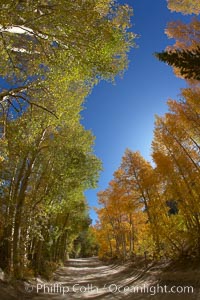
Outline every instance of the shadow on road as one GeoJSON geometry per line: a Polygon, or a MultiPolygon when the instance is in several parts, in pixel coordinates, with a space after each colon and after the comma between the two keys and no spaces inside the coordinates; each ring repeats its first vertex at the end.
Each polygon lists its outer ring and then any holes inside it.
{"type": "Polygon", "coordinates": [[[186,289],[186,282],[182,281],[180,277],[175,280],[176,273],[171,272],[165,280],[162,279],[162,268],[152,265],[147,268],[137,267],[132,263],[128,263],[121,265],[105,265],[96,257],[84,259],[70,259],[64,266],[59,268],[55,273],[52,281],[48,282],[40,280],[24,283],[24,293],[21,288],[21,293],[17,292],[11,287],[7,287],[8,291],[6,291],[6,285],[0,285],[0,300],[24,300],[28,299],[33,300],[38,300],[87,299],[103,299],[107,300],[118,299],[124,299],[128,300],[132,299],[141,300],[145,299],[164,300],[192,300],[200,299],[199,294],[199,286],[197,285],[190,289],[186,289]]]}

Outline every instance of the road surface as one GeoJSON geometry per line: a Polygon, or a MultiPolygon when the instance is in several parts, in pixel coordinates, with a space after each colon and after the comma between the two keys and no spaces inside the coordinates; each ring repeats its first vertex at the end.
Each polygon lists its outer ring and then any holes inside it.
{"type": "MultiPolygon", "coordinates": [[[[161,300],[193,300],[200,299],[199,289],[198,285],[191,288],[186,288],[186,282],[179,276],[178,281],[171,280],[176,277],[176,273],[171,273],[166,281],[161,280],[161,273],[158,266],[151,266],[146,269],[141,267],[137,267],[130,263],[123,265],[105,265],[96,258],[90,258],[86,259],[72,259],[64,266],[59,268],[55,273],[53,278],[50,282],[46,282],[39,279],[24,283],[19,292],[12,291],[8,291],[7,295],[0,291],[0,300],[10,300],[14,299],[21,300],[49,300],[98,299],[112,300],[123,299],[129,300],[133,299],[140,300],[146,299],[161,300]]],[[[187,285],[192,286],[191,283],[187,285]]]]}

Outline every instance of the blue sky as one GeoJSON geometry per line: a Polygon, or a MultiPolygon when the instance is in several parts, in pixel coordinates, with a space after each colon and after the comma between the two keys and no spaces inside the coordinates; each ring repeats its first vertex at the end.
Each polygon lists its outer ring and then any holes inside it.
{"type": "MultiPolygon", "coordinates": [[[[86,129],[90,129],[96,137],[95,146],[95,153],[103,162],[103,171],[100,176],[99,184],[99,188],[95,190],[90,190],[86,192],[86,196],[91,207],[97,206],[97,192],[106,188],[112,177],[113,172],[119,167],[122,155],[127,147],[135,151],[139,150],[147,160],[151,160],[150,154],[151,150],[151,142],[153,137],[154,119],[155,114],[162,115],[167,111],[166,101],[170,98],[174,99],[178,99],[180,92],[180,88],[186,87],[184,81],[175,77],[171,68],[165,64],[156,60],[152,53],[161,51],[174,40],[168,39],[164,32],[167,23],[171,21],[181,19],[185,21],[188,19],[180,14],[170,12],[167,8],[167,0],[128,0],[119,2],[133,6],[134,11],[134,15],[132,19],[133,31],[141,36],[136,41],[138,48],[133,48],[129,55],[130,64],[128,69],[124,75],[123,79],[116,78],[116,85],[112,85],[111,83],[103,82],[96,86],[91,94],[87,99],[85,105],[86,109],[82,113],[83,118],[82,122],[86,129]]],[[[94,223],[97,218],[94,209],[90,208],[90,215],[94,223]]]]}

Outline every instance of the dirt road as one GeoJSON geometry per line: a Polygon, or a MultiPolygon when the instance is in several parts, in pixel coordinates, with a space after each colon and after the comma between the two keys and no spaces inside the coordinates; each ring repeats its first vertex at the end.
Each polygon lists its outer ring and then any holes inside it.
{"type": "MultiPolygon", "coordinates": [[[[186,282],[182,281],[180,275],[178,281],[170,281],[168,277],[165,283],[161,278],[161,275],[159,267],[151,266],[147,269],[140,267],[137,268],[131,264],[119,265],[105,265],[96,258],[90,258],[88,259],[82,259],[70,260],[65,266],[58,269],[51,282],[46,282],[39,280],[27,283],[23,287],[24,293],[21,288],[22,293],[15,293],[12,290],[12,297],[9,297],[9,293],[0,295],[0,300],[7,300],[14,299],[23,300],[27,299],[34,300],[61,300],[65,299],[69,300],[74,299],[103,299],[108,300],[125,299],[129,300],[132,299],[141,300],[145,299],[164,300],[187,300],[200,299],[199,289],[198,286],[194,286],[189,289],[187,286],[186,282]]],[[[188,286],[192,286],[190,282],[188,286]]]]}

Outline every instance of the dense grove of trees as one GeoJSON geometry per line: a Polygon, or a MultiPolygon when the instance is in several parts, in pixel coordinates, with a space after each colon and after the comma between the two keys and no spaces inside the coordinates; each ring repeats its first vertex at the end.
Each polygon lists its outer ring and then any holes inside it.
{"type": "MultiPolygon", "coordinates": [[[[179,101],[168,100],[169,111],[162,117],[157,116],[155,121],[154,138],[152,142],[152,164],[146,161],[139,152],[134,152],[127,149],[122,159],[121,165],[115,173],[107,188],[98,194],[100,207],[97,211],[99,216],[99,222],[95,227],[96,236],[100,244],[99,257],[116,257],[125,259],[138,255],[147,255],[154,258],[164,257],[171,258],[176,258],[188,256],[200,258],[200,195],[199,191],[200,181],[200,99],[199,72],[200,22],[196,17],[189,25],[178,22],[170,23],[166,31],[168,36],[175,39],[175,45],[167,48],[173,54],[177,54],[171,65],[176,66],[175,71],[177,76],[184,75],[188,79],[188,88],[182,89],[179,101]],[[181,52],[187,54],[193,50],[194,58],[194,63],[190,62],[189,66],[192,70],[185,73],[182,59],[188,59],[179,56],[181,52]],[[196,56],[194,51],[198,52],[196,56]]],[[[186,13],[199,13],[199,1],[168,1],[169,7],[174,10],[186,13]]]]}
{"type": "MultiPolygon", "coordinates": [[[[169,111],[162,117],[156,117],[152,152],[153,164],[146,161],[139,152],[126,150],[121,163],[107,189],[98,193],[100,208],[98,208],[99,221],[94,227],[90,227],[91,220],[88,215],[88,206],[84,194],[85,190],[96,186],[102,162],[93,153],[94,137],[90,131],[85,130],[80,121],[80,113],[83,108],[84,99],[101,79],[113,81],[116,75],[121,75],[128,65],[127,54],[134,41],[135,35],[129,31],[132,10],[126,5],[119,5],[117,1],[107,0],[64,0],[12,1],[2,0],[0,6],[1,10],[0,23],[0,51],[1,55],[0,68],[0,261],[0,267],[8,273],[22,279],[29,272],[45,275],[58,263],[66,260],[69,254],[74,257],[95,255],[98,250],[101,257],[116,257],[124,259],[143,254],[155,257],[178,257],[182,255],[200,257],[200,201],[199,197],[200,173],[200,97],[199,76],[200,22],[196,16],[188,25],[181,22],[170,22],[166,30],[168,37],[175,39],[175,44],[167,48],[163,56],[158,54],[159,58],[173,66],[176,75],[187,79],[189,86],[181,91],[180,101],[168,100],[169,111]]],[[[173,11],[198,15],[200,11],[199,1],[168,1],[168,7],[173,11]]]]}
{"type": "Polygon", "coordinates": [[[85,130],[80,121],[80,114],[85,97],[89,94],[93,86],[103,79],[112,80],[127,67],[127,52],[133,44],[134,35],[128,31],[130,24],[131,9],[127,5],[122,6],[109,0],[85,1],[62,0],[18,1],[1,1],[0,32],[1,71],[0,106],[0,268],[20,279],[30,270],[44,275],[48,267],[67,258],[68,253],[88,255],[96,251],[92,246],[93,233],[87,231],[91,221],[88,215],[88,207],[84,195],[85,190],[96,186],[101,163],[93,152],[94,139],[90,131],[85,130]],[[92,247],[86,250],[86,241],[92,247]]]}
{"type": "Polygon", "coordinates": [[[102,206],[98,211],[100,221],[96,228],[97,235],[100,242],[100,256],[117,257],[126,258],[135,255],[143,255],[146,250],[153,257],[163,256],[170,257],[177,257],[181,255],[189,255],[200,256],[200,201],[199,197],[200,173],[200,143],[199,139],[200,129],[200,88],[193,90],[189,88],[182,91],[182,100],[178,102],[172,100],[168,101],[169,111],[164,117],[157,117],[155,125],[154,138],[152,145],[152,155],[155,166],[151,166],[139,153],[126,150],[119,169],[114,173],[114,177],[106,190],[99,193],[99,202],[102,206]]]}

